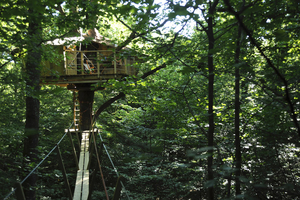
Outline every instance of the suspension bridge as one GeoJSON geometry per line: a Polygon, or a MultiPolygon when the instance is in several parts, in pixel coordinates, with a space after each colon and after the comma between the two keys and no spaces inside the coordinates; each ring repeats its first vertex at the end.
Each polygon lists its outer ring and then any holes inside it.
{"type": "Polygon", "coordinates": [[[124,186],[122,182],[122,176],[120,176],[115,166],[105,145],[99,130],[98,128],[94,128],[90,130],[80,131],[77,129],[69,129],[73,124],[67,129],[65,129],[65,133],[57,143],[52,149],[32,170],[22,181],[17,183],[10,193],[5,196],[4,200],[7,200],[15,196],[17,200],[25,200],[25,196],[23,190],[22,185],[40,166],[56,149],[56,151],[59,157],[59,165],[63,175],[65,188],[67,192],[67,195],[70,200],[86,200],[90,199],[92,191],[90,191],[90,187],[93,182],[94,177],[96,173],[90,174],[90,166],[92,155],[96,155],[97,161],[98,169],[101,175],[102,182],[106,198],[108,200],[110,199],[108,194],[106,187],[99,157],[98,150],[96,142],[96,135],[98,135],[101,142],[101,146],[105,151],[109,159],[113,169],[118,177],[113,197],[111,199],[114,200],[118,200],[120,197],[122,189],[124,191],[128,199],[130,199],[124,186]],[[74,192],[72,192],[68,179],[62,158],[59,146],[61,142],[62,142],[66,135],[68,135],[71,143],[72,151],[77,167],[77,174],[74,192]],[[73,141],[72,135],[76,136],[79,143],[80,150],[79,161],[77,155],[73,141]],[[81,134],[81,138],[80,140],[79,134],[81,134]]]}

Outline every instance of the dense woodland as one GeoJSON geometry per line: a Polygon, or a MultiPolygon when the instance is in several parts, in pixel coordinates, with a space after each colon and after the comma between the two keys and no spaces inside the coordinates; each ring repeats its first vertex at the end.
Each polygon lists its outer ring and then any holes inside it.
{"type": "MultiPolygon", "coordinates": [[[[177,0],[156,1],[150,0],[81,0],[1,0],[0,5],[0,166],[0,198],[4,198],[48,153],[58,142],[73,120],[72,91],[53,85],[39,85],[42,60],[58,60],[62,58],[44,44],[48,41],[69,36],[94,28],[121,48],[126,46],[132,49],[132,54],[142,55],[136,67],[139,72],[137,76],[127,77],[121,80],[111,80],[101,86],[107,89],[95,92],[94,107],[95,125],[99,128],[108,151],[118,171],[124,178],[123,182],[127,192],[123,189],[120,199],[154,199],[158,200],[173,199],[209,199],[300,199],[300,149],[299,142],[300,130],[299,103],[300,69],[300,3],[296,0],[177,0]]],[[[34,185],[23,185],[24,189],[32,192],[27,199],[68,199],[61,170],[58,165],[57,151],[54,151],[39,167],[33,176],[34,185]]],[[[70,142],[67,137],[61,142],[60,147],[71,189],[75,189],[76,169],[70,142]]],[[[117,176],[108,158],[102,148],[101,164],[109,196],[113,197],[117,176]]],[[[91,199],[106,199],[99,171],[96,178],[91,199]]],[[[97,168],[96,157],[91,165],[91,171],[97,168]]],[[[100,150],[100,140],[97,135],[97,144],[100,150]]],[[[16,199],[14,193],[8,199],[16,199]]],[[[79,142],[73,136],[74,144],[79,142]]]]}

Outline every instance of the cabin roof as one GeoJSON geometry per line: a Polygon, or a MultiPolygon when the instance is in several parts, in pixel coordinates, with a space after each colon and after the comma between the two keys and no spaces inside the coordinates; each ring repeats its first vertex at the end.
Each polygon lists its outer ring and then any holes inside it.
{"type": "Polygon", "coordinates": [[[68,37],[61,39],[55,39],[51,41],[49,41],[45,44],[56,46],[63,46],[61,45],[67,46],[75,44],[77,44],[86,40],[86,41],[90,41],[101,44],[104,44],[111,47],[117,47],[117,45],[113,44],[109,41],[105,40],[94,39],[90,40],[86,37],[82,37],[81,36],[77,37],[68,37]]]}
{"type": "Polygon", "coordinates": [[[68,37],[62,38],[58,38],[51,41],[46,42],[46,44],[56,46],[60,46],[64,45],[67,46],[77,44],[84,41],[90,42],[91,41],[95,43],[102,44],[104,44],[108,46],[116,48],[117,46],[117,45],[112,43],[111,40],[110,40],[99,34],[100,33],[96,30],[98,29],[92,29],[87,32],[87,33],[79,35],[79,36],[68,37]]]}

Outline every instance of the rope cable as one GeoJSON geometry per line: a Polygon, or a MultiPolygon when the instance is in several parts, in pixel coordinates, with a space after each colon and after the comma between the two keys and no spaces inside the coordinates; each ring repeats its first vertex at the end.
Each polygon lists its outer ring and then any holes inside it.
{"type": "Polygon", "coordinates": [[[102,178],[102,182],[106,196],[106,199],[109,200],[109,198],[106,187],[104,178],[102,170],[100,161],[99,156],[97,150],[96,142],[94,133],[94,129],[92,129],[92,135],[94,142],[94,146],[96,155],[99,168],[100,173],[102,178]]]}
{"type": "MultiPolygon", "coordinates": [[[[108,155],[108,157],[113,167],[115,172],[116,172],[116,173],[119,178],[119,174],[117,170],[117,169],[114,164],[106,147],[101,136],[100,131],[99,130],[99,136],[105,150],[107,155],[108,155]]],[[[122,186],[124,189],[126,195],[129,200],[131,198],[129,197],[126,189],[122,181],[120,181],[122,186]]],[[[98,127],[97,128],[98,130],[98,127]]]]}
{"type": "MultiPolygon", "coordinates": [[[[54,151],[64,138],[68,132],[66,132],[59,141],[46,156],[42,160],[24,179],[19,183],[22,184],[27,180],[27,178],[31,175],[32,175],[33,172],[46,160],[53,151],[54,151]]],[[[5,200],[13,194],[17,188],[13,188],[13,190],[3,199],[5,200]]],[[[73,124],[73,121],[69,128],[70,129],[73,124]]]]}

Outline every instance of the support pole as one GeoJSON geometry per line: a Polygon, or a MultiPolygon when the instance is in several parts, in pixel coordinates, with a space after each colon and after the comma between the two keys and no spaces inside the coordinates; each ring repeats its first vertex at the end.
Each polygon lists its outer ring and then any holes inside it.
{"type": "Polygon", "coordinates": [[[109,200],[109,199],[106,187],[104,178],[101,166],[99,155],[97,151],[96,139],[95,138],[94,131],[92,131],[92,135],[94,143],[94,146],[95,150],[98,163],[99,170],[101,175],[102,181],[106,196],[106,199],[109,200]]]}
{"type": "Polygon", "coordinates": [[[69,129],[68,130],[68,134],[70,141],[72,149],[73,154],[76,164],[77,170],[79,170],[79,166],[78,159],[75,148],[73,141],[72,136],[69,129]]]}
{"type": "Polygon", "coordinates": [[[81,141],[78,134],[79,131],[76,131],[75,129],[75,133],[77,138],[79,150],[81,149],[81,141]]]}
{"type": "Polygon", "coordinates": [[[73,199],[72,194],[69,183],[69,181],[68,181],[65,169],[62,158],[60,150],[58,145],[57,144],[57,148],[59,160],[59,164],[63,173],[64,181],[67,191],[68,196],[70,200],[72,200],[73,199]]]}
{"type": "Polygon", "coordinates": [[[93,146],[91,145],[93,145],[92,141],[93,141],[90,137],[90,145],[89,143],[90,151],[89,149],[90,153],[89,161],[88,165],[88,169],[90,169],[92,158],[94,150],[93,146]]]}
{"type": "Polygon", "coordinates": [[[127,59],[129,58],[125,58],[124,61],[125,74],[128,75],[128,69],[127,66],[128,68],[127,63],[127,59]]]}
{"type": "Polygon", "coordinates": [[[114,74],[116,75],[117,74],[116,63],[116,53],[114,53],[114,74]]]}
{"type": "Polygon", "coordinates": [[[92,173],[90,178],[89,193],[88,200],[92,199],[91,198],[92,193],[93,191],[93,187],[96,179],[96,175],[98,171],[98,170],[97,166],[94,171],[92,173]]]}
{"type": "Polygon", "coordinates": [[[80,52],[81,58],[81,74],[84,74],[84,70],[85,72],[83,64],[84,62],[83,52],[80,52]]]}
{"type": "Polygon", "coordinates": [[[99,60],[100,56],[99,55],[99,51],[97,51],[97,60],[96,58],[97,64],[97,71],[98,79],[100,76],[100,67],[99,60]]]}
{"type": "MultiPolygon", "coordinates": [[[[95,169],[91,175],[90,189],[89,198],[90,200],[90,197],[93,191],[93,187],[96,177],[97,171],[98,173],[98,168],[96,164],[95,165],[95,169]]],[[[101,140],[100,145],[100,147],[98,152],[99,160],[101,160],[103,149],[103,143],[101,140]]],[[[97,132],[98,134],[98,130],[97,128],[97,132]]],[[[90,162],[89,165],[91,165],[90,162]]],[[[94,149],[93,147],[92,149],[94,149]]],[[[91,158],[90,159],[91,161],[91,158]]]]}
{"type": "Polygon", "coordinates": [[[25,197],[22,186],[19,181],[18,183],[17,181],[16,186],[16,194],[17,200],[26,200],[25,197]]]}
{"type": "Polygon", "coordinates": [[[119,200],[122,187],[121,184],[121,182],[124,178],[121,176],[119,176],[117,180],[116,186],[113,198],[112,200],[119,200]]]}

